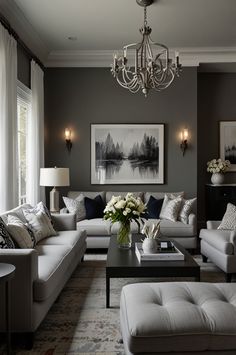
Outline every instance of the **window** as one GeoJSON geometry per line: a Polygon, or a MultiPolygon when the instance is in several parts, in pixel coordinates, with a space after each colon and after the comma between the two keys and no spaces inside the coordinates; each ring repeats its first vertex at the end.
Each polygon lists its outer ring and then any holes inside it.
{"type": "Polygon", "coordinates": [[[18,156],[18,201],[20,205],[26,202],[26,195],[27,173],[27,147],[28,127],[31,108],[31,91],[26,87],[22,83],[18,82],[17,95],[17,120],[18,156]]]}

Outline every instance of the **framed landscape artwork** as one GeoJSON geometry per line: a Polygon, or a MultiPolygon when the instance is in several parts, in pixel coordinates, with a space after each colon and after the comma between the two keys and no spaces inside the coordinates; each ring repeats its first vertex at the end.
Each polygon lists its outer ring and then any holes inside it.
{"type": "Polygon", "coordinates": [[[164,184],[164,124],[91,124],[91,184],[164,184]]]}
{"type": "Polygon", "coordinates": [[[230,161],[231,165],[229,170],[227,171],[236,171],[236,121],[221,121],[220,124],[220,155],[221,159],[228,160],[230,161]]]}

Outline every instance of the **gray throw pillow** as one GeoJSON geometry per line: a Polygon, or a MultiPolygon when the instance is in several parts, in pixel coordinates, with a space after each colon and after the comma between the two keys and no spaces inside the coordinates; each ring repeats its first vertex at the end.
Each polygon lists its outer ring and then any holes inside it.
{"type": "Polygon", "coordinates": [[[57,232],[55,231],[49,218],[46,214],[40,211],[35,213],[28,212],[28,210],[24,210],[24,215],[31,229],[33,230],[35,238],[37,243],[41,240],[47,237],[57,235],[57,232]]]}
{"type": "Polygon", "coordinates": [[[236,206],[230,203],[228,203],[227,206],[227,208],[222,220],[221,223],[217,229],[224,230],[235,230],[236,228],[236,206]]]}
{"type": "Polygon", "coordinates": [[[160,218],[163,219],[172,220],[170,221],[176,222],[178,218],[179,212],[181,205],[182,201],[182,197],[178,196],[178,197],[171,198],[174,196],[169,196],[165,195],[162,208],[160,214],[160,218]]]}
{"type": "Polygon", "coordinates": [[[19,247],[24,249],[29,248],[31,249],[34,248],[36,241],[33,231],[24,223],[17,217],[13,215],[9,214],[8,219],[7,228],[13,239],[17,244],[19,247]]]}
{"type": "Polygon", "coordinates": [[[75,199],[72,199],[67,197],[63,197],[63,200],[69,212],[72,213],[76,214],[76,220],[79,221],[84,220],[86,217],[86,211],[84,201],[84,196],[85,195],[81,194],[75,199]]]}
{"type": "Polygon", "coordinates": [[[193,209],[193,207],[197,199],[197,198],[187,200],[183,199],[182,202],[179,213],[178,220],[185,224],[188,224],[188,220],[189,216],[193,209]]]}

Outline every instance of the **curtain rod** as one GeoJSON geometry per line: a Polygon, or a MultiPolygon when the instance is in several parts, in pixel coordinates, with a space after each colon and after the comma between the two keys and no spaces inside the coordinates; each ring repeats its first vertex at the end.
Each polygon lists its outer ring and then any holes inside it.
{"type": "Polygon", "coordinates": [[[0,12],[0,22],[9,33],[11,35],[12,35],[17,42],[22,48],[24,50],[28,57],[32,58],[41,68],[44,72],[45,68],[44,65],[42,63],[33,53],[28,47],[20,38],[13,28],[12,28],[10,24],[2,14],[0,12]]]}

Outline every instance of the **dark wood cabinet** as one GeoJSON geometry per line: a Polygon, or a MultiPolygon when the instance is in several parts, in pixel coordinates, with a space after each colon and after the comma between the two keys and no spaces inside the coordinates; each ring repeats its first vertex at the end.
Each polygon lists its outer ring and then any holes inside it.
{"type": "Polygon", "coordinates": [[[209,220],[222,220],[222,218],[226,210],[227,204],[227,203],[231,202],[232,204],[236,205],[236,184],[231,184],[215,185],[207,184],[206,187],[206,219],[209,220]]]}

